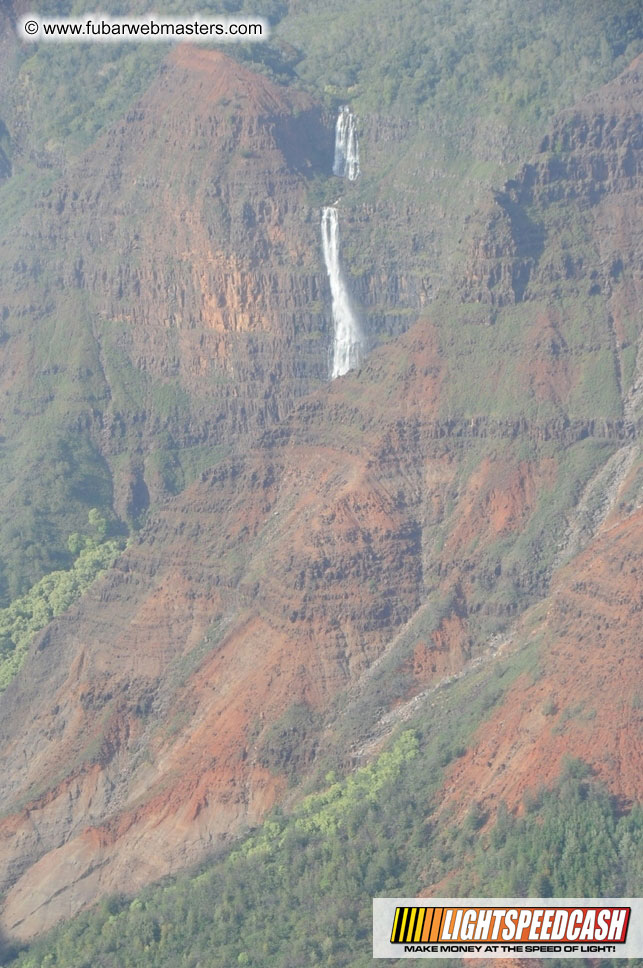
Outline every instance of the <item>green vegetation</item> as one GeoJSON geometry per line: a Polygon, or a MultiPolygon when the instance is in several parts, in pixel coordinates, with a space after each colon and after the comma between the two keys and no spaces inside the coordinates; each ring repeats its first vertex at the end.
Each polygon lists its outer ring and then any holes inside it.
{"type": "MultiPolygon", "coordinates": [[[[483,4],[462,0],[403,0],[393,8],[384,0],[322,0],[265,0],[260,11],[274,27],[271,43],[227,45],[225,51],[285,82],[303,85],[332,102],[349,98],[363,111],[411,113],[437,109],[446,117],[454,104],[474,117],[481,102],[494,114],[537,120],[610,77],[639,51],[642,12],[638,0],[626,0],[607,9],[601,0],[534,0],[526,11],[511,0],[490,0],[483,4]]],[[[21,52],[20,79],[31,120],[43,143],[66,141],[65,150],[88,143],[106,124],[115,119],[146,86],[170,45],[48,45],[26,46],[21,52]],[[34,94],[44,88],[54,97],[58,110],[45,110],[50,101],[34,94]]],[[[250,0],[204,0],[199,9],[205,15],[258,13],[250,0]]],[[[94,9],[88,0],[58,0],[47,12],[80,15],[94,9]]],[[[149,8],[140,0],[126,4],[113,0],[108,4],[110,14],[143,14],[149,8]]],[[[185,0],[168,0],[162,11],[167,16],[194,13],[185,0]]]]}
{"type": "Polygon", "coordinates": [[[74,533],[69,538],[69,550],[75,558],[70,569],[51,572],[40,580],[25,594],[0,611],[0,693],[5,690],[22,666],[34,635],[78,600],[94,581],[111,566],[123,548],[124,542],[119,538],[106,538],[108,522],[97,509],[91,509],[88,516],[92,532],[91,536],[74,533]]]}
{"type": "Polygon", "coordinates": [[[626,0],[608,11],[600,0],[536,0],[527,7],[508,0],[473,3],[468,0],[404,0],[393,7],[384,0],[359,0],[348,4],[340,0],[308,1],[294,3],[276,33],[295,46],[301,57],[295,68],[297,77],[310,87],[342,101],[348,98],[362,111],[411,113],[438,109],[445,119],[456,109],[458,126],[466,116],[474,117],[482,104],[495,114],[538,121],[571,98],[611,77],[615,67],[624,66],[639,50],[643,14],[637,0],[626,0]]]}
{"type": "Polygon", "coordinates": [[[443,892],[466,896],[586,896],[635,895],[643,883],[640,853],[637,849],[643,830],[643,811],[638,806],[625,816],[581,761],[570,761],[556,787],[528,798],[525,815],[519,818],[502,806],[496,822],[484,831],[486,817],[475,804],[464,823],[433,829],[425,786],[428,773],[440,771],[421,734],[408,730],[370,766],[306,799],[289,818],[278,810],[238,848],[207,865],[201,872],[146,891],[133,900],[112,897],[4,964],[22,968],[228,968],[233,965],[282,968],[313,965],[361,968],[371,964],[371,897],[413,894],[443,873],[455,870],[443,892]]]}
{"type": "MultiPolygon", "coordinates": [[[[638,847],[643,830],[643,811],[637,806],[625,813],[580,761],[568,761],[554,790],[540,789],[537,782],[525,795],[521,815],[502,806],[491,823],[484,804],[474,802],[464,817],[442,808],[437,797],[451,763],[464,755],[474,733],[519,676],[537,677],[541,639],[529,634],[526,645],[482,665],[432,691],[410,721],[369,764],[346,774],[346,752],[354,748],[354,718],[363,712],[354,702],[350,719],[343,722],[339,705],[326,749],[319,753],[311,790],[301,788],[289,814],[277,807],[260,827],[206,862],[200,869],[146,889],[135,898],[111,897],[21,951],[4,951],[5,968],[228,968],[232,965],[284,968],[318,965],[328,968],[365,968],[370,964],[371,897],[412,895],[440,881],[443,894],[492,896],[566,896],[637,895],[643,885],[643,870],[638,847]]],[[[307,744],[312,713],[303,705],[292,705],[263,741],[257,755],[271,767],[288,772],[289,760],[280,754],[289,744],[296,754],[307,744]]],[[[221,618],[208,633],[208,643],[215,646],[226,629],[221,618]]],[[[363,701],[378,708],[378,685],[363,701]]],[[[102,531],[101,519],[94,515],[95,530],[102,531]]],[[[181,721],[168,725],[169,730],[181,728],[181,721]]]]}
{"type": "MultiPolygon", "coordinates": [[[[638,848],[643,830],[643,812],[638,805],[625,814],[580,760],[568,760],[558,784],[550,791],[535,786],[526,793],[521,816],[502,805],[491,824],[482,805],[474,802],[464,819],[437,808],[436,797],[450,763],[464,754],[471,735],[519,674],[537,674],[538,646],[532,639],[529,645],[434,692],[417,715],[371,763],[342,778],[328,756],[320,766],[318,789],[301,798],[288,815],[276,808],[262,826],[194,872],[146,889],[135,898],[110,897],[23,951],[5,954],[5,968],[228,968],[233,965],[286,968],[320,965],[329,968],[365,968],[370,965],[372,896],[410,896],[438,881],[444,894],[492,896],[580,896],[637,895],[643,886],[643,869],[638,848]]],[[[284,719],[298,723],[304,713],[295,706],[284,719]]],[[[347,732],[339,739],[342,749],[350,748],[347,732]]]]}
{"type": "Polygon", "coordinates": [[[640,855],[640,839],[643,832],[643,810],[638,804],[628,813],[623,814],[604,788],[592,779],[589,767],[581,761],[569,758],[560,780],[553,790],[537,790],[525,796],[525,813],[521,816],[512,815],[502,803],[495,824],[471,849],[471,839],[467,833],[452,826],[436,848],[449,863],[461,864],[463,850],[467,859],[466,868],[446,880],[445,896],[472,896],[481,892],[487,896],[583,897],[600,896],[635,896],[643,884],[643,868],[640,855]]]}
{"type": "MultiPolygon", "coordinates": [[[[27,97],[31,115],[30,120],[51,152],[76,152],[92,142],[106,124],[116,119],[126,108],[128,103],[146,88],[158,66],[161,57],[167,53],[167,47],[154,45],[69,44],[53,45],[42,44],[36,49],[26,45],[19,75],[20,84],[27,97]],[[51,112],[49,99],[41,94],[49,89],[56,100],[57,110],[51,112]],[[83,83],[76,83],[79,76],[83,78],[83,83]]],[[[48,9],[48,16],[55,15],[48,9]]]]}
{"type": "MultiPolygon", "coordinates": [[[[109,391],[102,374],[98,348],[93,336],[86,303],[76,291],[65,294],[65,313],[35,312],[30,326],[26,326],[24,319],[9,315],[6,324],[9,352],[15,347],[19,378],[3,412],[3,435],[0,439],[0,606],[23,594],[47,572],[70,566],[71,560],[66,544],[69,533],[83,528],[89,509],[95,507],[114,522],[111,472],[97,442],[96,417],[108,403],[109,391]]],[[[0,280],[4,284],[8,267],[3,265],[0,280]]]]}
{"type": "Polygon", "coordinates": [[[262,765],[278,773],[287,775],[293,783],[304,771],[315,753],[317,742],[317,733],[321,724],[319,716],[306,703],[295,703],[288,708],[278,721],[272,724],[262,739],[259,751],[259,760],[262,765]]]}

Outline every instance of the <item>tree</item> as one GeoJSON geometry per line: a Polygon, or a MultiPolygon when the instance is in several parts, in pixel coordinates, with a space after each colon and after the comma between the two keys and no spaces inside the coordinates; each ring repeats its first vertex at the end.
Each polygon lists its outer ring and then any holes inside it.
{"type": "Polygon", "coordinates": [[[95,538],[99,541],[103,541],[107,533],[108,525],[107,519],[104,516],[97,508],[92,508],[88,513],[88,521],[94,533],[95,538]]]}

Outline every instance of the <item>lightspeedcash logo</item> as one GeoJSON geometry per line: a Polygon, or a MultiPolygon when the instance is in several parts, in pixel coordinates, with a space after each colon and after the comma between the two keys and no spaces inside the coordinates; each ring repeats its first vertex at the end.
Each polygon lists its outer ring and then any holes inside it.
{"type": "Polygon", "coordinates": [[[643,899],[433,899],[429,902],[418,899],[375,899],[373,903],[373,954],[375,958],[432,957],[495,957],[520,958],[609,956],[630,958],[643,956],[643,899]]]}

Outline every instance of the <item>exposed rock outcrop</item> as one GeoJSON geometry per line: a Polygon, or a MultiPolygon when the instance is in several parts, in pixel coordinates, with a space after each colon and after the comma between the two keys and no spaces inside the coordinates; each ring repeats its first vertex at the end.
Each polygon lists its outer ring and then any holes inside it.
{"type": "MultiPolygon", "coordinates": [[[[552,571],[580,497],[622,442],[638,447],[641,416],[623,409],[634,375],[630,357],[641,326],[632,309],[642,293],[635,255],[641,232],[627,212],[640,198],[640,184],[617,178],[598,199],[566,193],[566,217],[582,226],[583,238],[568,254],[584,263],[560,302],[558,199],[553,187],[522,197],[526,177],[507,188],[475,223],[483,228],[467,283],[403,335],[374,351],[359,371],[294,401],[323,377],[314,327],[320,325],[318,221],[307,223],[305,195],[308,148],[321,131],[315,107],[214,54],[177,52],[151,92],[102,145],[111,162],[78,197],[57,187],[28,228],[65,280],[40,290],[42,320],[71,289],[91,301],[110,405],[97,420],[109,458],[118,453],[118,434],[145,433],[176,416],[143,402],[126,408],[113,380],[125,365],[161,385],[175,379],[193,401],[184,439],[223,439],[223,430],[265,429],[236,452],[219,456],[191,487],[153,512],[130,549],[81,602],[38,636],[1,706],[0,888],[6,895],[2,926],[11,935],[28,938],[111,890],[129,890],[197,859],[248,824],[255,823],[286,790],[286,773],[266,765],[266,738],[293,706],[311,710],[309,731],[321,730],[344,700],[358,738],[380,714],[461,666],[551,591],[552,571]],[[617,209],[624,227],[609,244],[623,264],[606,289],[593,279],[587,253],[604,247],[604,227],[617,209]],[[358,696],[350,690],[385,658],[387,674],[358,696]],[[60,238],[47,237],[47,205],[59,211],[60,238]],[[185,147],[204,164],[180,167],[185,147]],[[84,246],[110,254],[88,264],[84,246]],[[55,259],[63,241],[75,262],[55,259]],[[184,121],[185,97],[197,103],[184,121]],[[303,151],[294,134],[309,130],[303,151]]],[[[622,648],[624,674],[628,674],[640,605],[629,577],[626,590],[606,593],[602,581],[617,565],[635,568],[639,513],[631,506],[613,533],[599,531],[587,549],[554,580],[548,624],[588,696],[607,674],[601,655],[585,662],[584,644],[568,636],[568,616],[591,609],[580,624],[592,649],[601,650],[604,619],[611,611],[609,649],[622,648]]],[[[510,792],[525,781],[525,763],[503,746],[499,769],[481,780],[485,789],[510,792]]],[[[36,259],[16,268],[11,311],[29,316],[36,259]]],[[[615,507],[640,500],[629,470],[595,525],[608,528],[615,507]]],[[[631,751],[630,724],[619,716],[600,715],[607,749],[624,730],[623,750],[631,751]]],[[[133,500],[142,478],[130,465],[122,485],[123,500],[133,500]]],[[[609,85],[594,106],[610,102],[609,85]]]]}

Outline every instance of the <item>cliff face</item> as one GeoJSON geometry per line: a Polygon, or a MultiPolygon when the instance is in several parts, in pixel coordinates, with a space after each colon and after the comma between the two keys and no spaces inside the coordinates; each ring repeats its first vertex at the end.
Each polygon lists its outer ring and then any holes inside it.
{"type": "MultiPolygon", "coordinates": [[[[151,516],[129,550],[81,602],[41,633],[1,706],[0,889],[6,893],[2,925],[10,935],[28,938],[111,890],[129,890],[197,859],[287,795],[288,779],[306,772],[322,744],[351,756],[393,710],[483,655],[497,638],[521,634],[528,610],[548,601],[543,628],[552,641],[543,683],[523,687],[532,708],[549,691],[561,708],[563,683],[549,686],[559,660],[588,695],[609,672],[597,649],[621,650],[623,676],[629,676],[638,605],[633,583],[618,596],[607,580],[617,559],[637,567],[640,407],[639,380],[640,225],[632,214],[641,200],[640,176],[613,159],[629,157],[627,136],[602,137],[585,158],[587,118],[601,116],[600,130],[638,135],[632,119],[640,83],[639,64],[595,98],[561,120],[540,154],[472,223],[466,278],[408,332],[373,352],[360,372],[308,393],[284,419],[295,398],[324,380],[327,357],[316,214],[306,203],[307,174],[325,159],[328,137],[309,98],[286,93],[217,55],[177,51],[147,96],[83,163],[95,173],[84,188],[57,186],[26,226],[31,242],[45,247],[48,280],[38,308],[31,304],[36,263],[14,265],[10,318],[53,319],[69,293],[92,307],[90,333],[102,393],[87,420],[110,464],[135,433],[144,448],[162,426],[185,441],[222,441],[254,427],[256,435],[212,466],[151,516]],[[177,386],[190,402],[162,407],[159,387],[177,386]],[[570,632],[567,616],[591,601],[591,613],[570,632]],[[558,130],[568,132],[555,166],[548,155],[558,130]],[[584,184],[595,170],[610,172],[599,191],[584,184]],[[143,380],[140,399],[133,378],[117,383],[123,371],[143,380]]],[[[495,732],[481,736],[457,783],[512,797],[526,782],[525,746],[546,727],[536,713],[516,727],[536,731],[500,756],[487,751],[495,732]]],[[[13,330],[4,364],[4,388],[21,379],[31,335],[13,330]]],[[[607,749],[631,749],[630,720],[596,710],[607,749]]],[[[617,791],[633,797],[633,777],[617,791]]],[[[592,727],[579,726],[579,750],[592,727]]]]}
{"type": "Polygon", "coordinates": [[[56,188],[45,207],[55,207],[65,261],[60,266],[62,287],[89,290],[98,316],[117,331],[112,340],[133,366],[158,379],[176,378],[186,392],[207,407],[212,424],[231,413],[233,427],[265,420],[266,389],[279,384],[270,398],[287,407],[295,395],[326,375],[324,353],[317,360],[301,346],[323,327],[323,315],[307,308],[320,299],[316,236],[305,201],[306,177],[326,162],[330,147],[318,113],[307,96],[286,93],[219,54],[179,48],[169,59],[153,87],[70,174],[65,184],[56,188]]]}
{"type": "MultiPolygon", "coordinates": [[[[0,394],[7,403],[0,412],[0,435],[7,456],[0,477],[1,543],[7,559],[0,563],[0,599],[12,597],[64,558],[67,535],[83,526],[87,508],[97,505],[131,521],[169,493],[176,493],[223,449],[283,419],[300,397],[328,381],[332,343],[328,282],[321,257],[319,179],[332,171],[333,121],[307,95],[280,87],[220,53],[179,47],[168,57],[148,91],[95,144],[73,161],[61,161],[65,172],[58,178],[50,160],[41,161],[45,188],[34,187],[34,208],[0,239],[0,394]],[[26,556],[18,534],[28,532],[33,545],[26,556]],[[54,552],[40,562],[39,544],[54,552]]],[[[431,282],[391,263],[388,238],[381,236],[367,276],[348,276],[351,290],[368,315],[369,341],[405,330],[431,295],[431,282]]],[[[393,211],[384,202],[373,217],[387,222],[393,211]]],[[[416,208],[401,217],[420,224],[424,215],[416,208]]]]}
{"type": "Polygon", "coordinates": [[[502,800],[513,810],[520,807],[526,794],[535,793],[540,786],[550,787],[556,781],[566,758],[575,756],[590,762],[601,779],[625,807],[641,796],[640,701],[638,666],[640,662],[639,636],[643,558],[641,554],[643,517],[640,508],[629,514],[614,514],[587,548],[555,577],[546,609],[528,615],[516,631],[518,640],[541,637],[543,642],[538,673],[521,677],[471,742],[470,749],[446,778],[443,808],[456,806],[462,816],[476,800],[493,814],[502,800]]]}
{"type": "MultiPolygon", "coordinates": [[[[61,486],[43,481],[43,493],[29,498],[63,535],[80,511],[77,494],[82,490],[94,504],[112,506],[120,517],[139,514],[151,501],[177,488],[212,457],[205,450],[280,419],[299,396],[328,379],[330,337],[325,274],[321,260],[318,215],[306,201],[313,173],[331,167],[332,135],[309,97],[281,89],[219,53],[176,48],[150,88],[118,123],[38,196],[33,210],[1,241],[0,260],[3,298],[0,392],[7,401],[0,414],[0,434],[7,448],[5,494],[20,505],[23,492],[33,487],[36,466],[46,480],[49,464],[61,458],[54,445],[72,439],[94,455],[89,473],[101,479],[93,488],[68,486],[57,507],[46,506],[61,486]],[[188,448],[183,465],[177,456],[188,448]]],[[[26,566],[11,560],[12,570],[26,566]]]]}
{"type": "MultiPolygon", "coordinates": [[[[619,78],[556,119],[551,132],[542,141],[538,155],[499,191],[469,227],[469,270],[463,288],[463,298],[498,306],[536,299],[550,283],[585,280],[589,294],[606,293],[623,271],[623,243],[638,234],[635,224],[642,176],[640,156],[642,133],[640,102],[643,91],[643,60],[639,56],[619,78]]],[[[628,268],[640,283],[640,261],[626,242],[632,261],[628,268]]]]}

